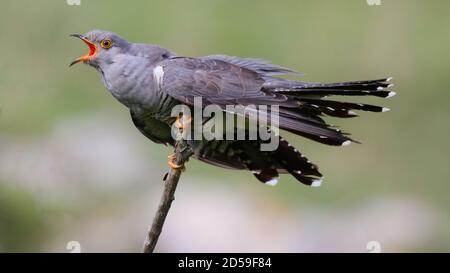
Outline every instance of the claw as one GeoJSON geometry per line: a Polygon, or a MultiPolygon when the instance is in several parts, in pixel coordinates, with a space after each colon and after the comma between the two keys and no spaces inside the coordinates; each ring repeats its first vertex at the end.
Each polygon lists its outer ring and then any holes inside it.
{"type": "Polygon", "coordinates": [[[177,117],[177,118],[175,122],[175,126],[179,129],[185,129],[189,127],[192,119],[190,116],[184,117],[186,116],[177,117]]]}
{"type": "Polygon", "coordinates": [[[179,169],[185,167],[182,165],[178,165],[173,162],[176,157],[175,154],[172,154],[168,156],[168,164],[170,168],[175,169],[179,169]]]}

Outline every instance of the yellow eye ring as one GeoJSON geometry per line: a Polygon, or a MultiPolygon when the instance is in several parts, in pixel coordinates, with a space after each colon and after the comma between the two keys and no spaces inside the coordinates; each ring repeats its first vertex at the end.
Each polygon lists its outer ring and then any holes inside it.
{"type": "Polygon", "coordinates": [[[113,44],[111,40],[109,39],[105,39],[101,41],[100,44],[102,48],[107,49],[111,48],[113,44]]]}

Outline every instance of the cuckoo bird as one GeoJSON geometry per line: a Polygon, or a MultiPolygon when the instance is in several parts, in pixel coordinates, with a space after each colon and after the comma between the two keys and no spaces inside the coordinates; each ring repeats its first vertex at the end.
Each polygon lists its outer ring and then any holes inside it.
{"type": "MultiPolygon", "coordinates": [[[[171,133],[172,124],[185,129],[190,121],[186,119],[175,118],[170,114],[173,107],[180,104],[192,107],[195,97],[201,97],[205,106],[215,104],[225,111],[227,105],[278,105],[279,128],[309,139],[329,145],[344,146],[357,141],[350,138],[348,134],[325,122],[324,117],[348,118],[358,116],[353,110],[376,112],[386,112],[388,108],[366,104],[327,99],[330,96],[372,96],[386,98],[394,96],[395,92],[387,90],[392,86],[390,78],[332,83],[316,83],[287,79],[278,76],[289,74],[296,76],[302,74],[294,70],[276,65],[259,59],[241,58],[223,55],[214,55],[196,58],[180,56],[158,45],[129,42],[114,33],[98,30],[93,30],[84,35],[72,34],[72,36],[79,38],[89,47],[89,52],[71,63],[71,65],[82,62],[95,68],[99,73],[106,88],[117,100],[128,108],[133,122],[140,132],[155,143],[174,145],[175,141],[171,133]]],[[[225,168],[251,171],[258,180],[269,185],[275,185],[279,174],[288,173],[304,184],[318,187],[322,181],[322,175],[316,165],[312,163],[298,150],[277,134],[279,142],[277,148],[271,151],[263,151],[260,147],[263,139],[243,140],[213,139],[188,140],[188,144],[194,152],[193,156],[206,163],[225,168]]],[[[169,156],[169,165],[173,168],[181,167],[173,163],[169,156]]]]}

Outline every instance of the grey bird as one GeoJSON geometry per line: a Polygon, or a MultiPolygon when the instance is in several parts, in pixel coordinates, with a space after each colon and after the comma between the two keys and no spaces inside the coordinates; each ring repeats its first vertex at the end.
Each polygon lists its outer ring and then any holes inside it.
{"type": "MultiPolygon", "coordinates": [[[[131,43],[111,32],[95,30],[84,35],[72,34],[85,42],[89,48],[88,54],[75,60],[71,65],[82,62],[94,67],[100,74],[102,80],[107,89],[115,98],[129,109],[134,123],[141,133],[154,142],[173,146],[175,142],[171,134],[171,127],[174,123],[179,124],[179,119],[170,115],[173,106],[182,104],[192,108],[195,97],[202,97],[203,106],[214,104],[225,110],[226,105],[279,105],[279,127],[300,136],[329,145],[347,145],[355,141],[349,135],[326,123],[323,118],[327,116],[342,118],[349,118],[358,116],[353,110],[376,112],[386,112],[387,108],[367,104],[329,100],[327,96],[372,96],[387,98],[394,96],[395,92],[389,91],[391,78],[333,83],[316,83],[293,80],[277,77],[284,74],[301,75],[297,71],[257,59],[241,58],[223,55],[215,55],[197,58],[178,56],[169,50],[153,44],[131,43]]],[[[260,146],[263,141],[259,139],[253,140],[189,140],[188,143],[194,152],[194,157],[206,163],[230,169],[252,171],[257,180],[270,185],[276,184],[279,174],[288,173],[304,184],[312,186],[319,186],[323,178],[316,165],[312,163],[294,147],[280,136],[276,136],[279,140],[278,148],[273,151],[261,151],[260,146]]],[[[169,165],[174,168],[182,167],[173,164],[169,158],[169,165]]]]}

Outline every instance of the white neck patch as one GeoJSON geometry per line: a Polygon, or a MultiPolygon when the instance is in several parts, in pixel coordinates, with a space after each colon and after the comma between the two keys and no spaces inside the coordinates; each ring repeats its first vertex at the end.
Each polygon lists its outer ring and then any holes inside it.
{"type": "Polygon", "coordinates": [[[161,88],[163,83],[164,71],[162,66],[156,66],[153,70],[153,76],[159,88],[161,88]]]}

